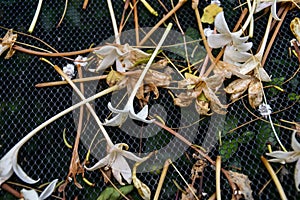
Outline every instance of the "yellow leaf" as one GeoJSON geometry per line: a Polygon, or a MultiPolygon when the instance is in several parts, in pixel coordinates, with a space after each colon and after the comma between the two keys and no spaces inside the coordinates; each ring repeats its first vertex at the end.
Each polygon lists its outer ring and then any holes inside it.
{"type": "Polygon", "coordinates": [[[201,19],[201,20],[203,23],[207,23],[212,24],[214,22],[215,16],[219,13],[223,11],[223,8],[218,6],[217,4],[212,4],[208,5],[208,6],[204,8],[204,13],[201,19]]]}

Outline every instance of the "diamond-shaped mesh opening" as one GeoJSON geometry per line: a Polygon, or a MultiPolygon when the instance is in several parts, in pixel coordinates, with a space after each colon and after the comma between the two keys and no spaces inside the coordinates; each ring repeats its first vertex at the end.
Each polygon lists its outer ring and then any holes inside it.
{"type": "MultiPolygon", "coordinates": [[[[159,113],[164,115],[165,124],[189,139],[189,132],[196,133],[196,137],[191,139],[193,144],[200,145],[207,141],[214,141],[208,155],[215,161],[217,154],[222,156],[222,167],[247,175],[251,182],[253,199],[279,199],[279,194],[267,171],[260,160],[260,156],[268,152],[267,147],[269,142],[275,150],[280,147],[274,137],[270,124],[257,118],[259,112],[251,108],[246,97],[229,105],[224,121],[214,118],[185,114],[183,119],[183,112],[188,112],[173,104],[173,98],[167,89],[159,89],[160,96],[157,100],[152,93],[148,102],[151,114],[159,113]],[[215,137],[205,137],[212,123],[215,127],[215,137]],[[218,138],[219,133],[223,139],[218,138]]],[[[24,136],[45,121],[73,104],[73,89],[68,85],[52,87],[36,88],[36,83],[58,81],[62,79],[49,64],[40,61],[38,56],[17,52],[7,61],[2,54],[0,61],[1,98],[0,133],[0,156],[2,157],[24,136]]],[[[33,34],[60,52],[68,52],[88,48],[92,45],[97,45],[113,35],[113,31],[106,1],[90,1],[86,10],[82,9],[83,0],[70,0],[64,20],[60,27],[55,28],[64,10],[64,1],[52,0],[44,0],[41,12],[33,34]]],[[[17,190],[28,187],[37,188],[40,184],[49,182],[57,178],[60,182],[66,179],[73,150],[68,148],[63,139],[63,133],[65,128],[66,139],[70,144],[74,144],[76,133],[75,113],[68,113],[41,130],[22,147],[18,155],[18,162],[29,176],[40,181],[34,185],[25,184],[15,174],[8,180],[8,184],[17,190]]],[[[274,42],[264,67],[267,72],[272,75],[272,81],[269,85],[276,85],[282,88],[284,93],[273,87],[268,87],[264,90],[269,103],[273,109],[272,119],[274,123],[290,127],[288,123],[284,123],[279,119],[300,122],[299,105],[299,74],[285,84],[280,84],[292,76],[299,67],[297,57],[289,55],[290,40],[294,37],[289,29],[290,21],[299,15],[299,11],[296,9],[289,11],[274,42]]],[[[158,127],[134,122],[135,126],[125,123],[122,128],[107,127],[107,131],[114,143],[124,142],[130,145],[130,150],[134,152],[150,152],[166,146],[174,137],[165,130],[161,130],[153,136],[140,138],[129,135],[121,131],[130,129],[137,134],[156,132],[158,127]]],[[[0,26],[26,33],[34,15],[38,1],[29,1],[1,0],[0,5],[0,26]]],[[[185,184],[178,172],[191,184],[191,171],[196,159],[192,158],[193,149],[187,148],[174,163],[178,171],[169,166],[159,199],[180,199],[181,192],[178,187],[185,188],[185,184]]],[[[96,199],[107,186],[102,179],[101,171],[85,172],[85,178],[94,183],[94,187],[88,186],[79,175],[77,180],[84,188],[79,190],[71,181],[66,188],[66,199],[96,199]]],[[[300,199],[294,185],[294,164],[288,164],[277,174],[288,199],[300,199]]],[[[200,199],[208,199],[215,191],[215,167],[208,163],[202,175],[202,183],[197,179],[194,185],[198,193],[200,187],[207,195],[200,199]]],[[[154,196],[162,171],[162,165],[154,162],[144,167],[149,171],[137,175],[139,179],[148,185],[154,196]]],[[[167,13],[157,1],[149,1],[159,14],[156,18],[148,12],[144,6],[139,6],[139,27],[152,27],[167,13]]],[[[198,29],[196,19],[189,1],[176,13],[183,31],[198,29]]],[[[226,1],[221,2],[231,31],[240,16],[241,9],[232,10],[238,5],[238,1],[226,1]]],[[[93,105],[101,121],[105,120],[111,112],[106,107],[114,94],[110,94],[96,100],[93,105]]],[[[254,45],[253,49],[257,49],[265,31],[268,16],[263,16],[255,25],[254,38],[250,39],[254,45]]],[[[276,125],[275,128],[284,146],[290,151],[291,131],[276,125]]],[[[230,199],[232,192],[226,178],[222,175],[221,188],[223,199],[230,199]]],[[[47,48],[34,38],[19,34],[17,41],[35,46],[47,48]]],[[[104,153],[97,149],[101,144],[101,137],[94,140],[94,152],[90,159],[91,165],[98,161],[97,153],[104,153]]],[[[117,22],[121,19],[123,8],[123,0],[113,1],[117,22]]],[[[167,159],[170,151],[181,148],[184,144],[178,140],[171,145],[169,149],[161,151],[167,156],[159,159],[167,159]]],[[[69,61],[60,57],[48,58],[53,63],[61,67],[66,65],[69,61]]],[[[104,80],[97,84],[97,91],[86,89],[89,94],[94,93],[108,87],[104,80]]],[[[81,160],[87,155],[87,147],[80,143],[78,151],[81,160]]],[[[0,199],[17,199],[3,189],[0,193],[0,199]]],[[[134,21],[131,15],[123,31],[134,29],[134,21]]],[[[141,199],[136,189],[130,194],[129,199],[141,199]]],[[[61,199],[63,194],[56,191],[50,199],[61,199]]],[[[201,1],[199,7],[201,11],[209,2],[201,1]]],[[[97,123],[88,123],[91,128],[97,130],[97,123]]],[[[0,35],[4,36],[7,30],[1,27],[0,35]]],[[[169,11],[172,7],[170,2],[164,2],[169,11]]],[[[281,164],[271,164],[277,171],[281,164]]],[[[135,102],[136,111],[141,109],[139,103],[135,102]]],[[[94,135],[88,135],[87,140],[92,142],[94,135]]],[[[179,31],[174,21],[174,30],[179,31]]]]}

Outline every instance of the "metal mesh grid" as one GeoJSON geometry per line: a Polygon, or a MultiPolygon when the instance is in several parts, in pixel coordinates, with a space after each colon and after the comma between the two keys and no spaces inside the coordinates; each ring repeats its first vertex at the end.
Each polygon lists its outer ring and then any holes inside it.
{"type": "MultiPolygon", "coordinates": [[[[11,59],[6,60],[1,57],[0,61],[1,99],[1,130],[0,156],[1,157],[23,137],[34,128],[49,118],[72,105],[72,88],[68,86],[37,88],[33,87],[36,83],[53,81],[62,79],[49,65],[39,61],[39,57],[17,52],[11,59]]],[[[39,20],[33,34],[48,43],[60,52],[64,52],[87,48],[92,44],[99,44],[105,39],[111,36],[113,32],[107,6],[105,1],[91,1],[86,11],[81,9],[82,0],[70,0],[64,21],[59,28],[55,28],[63,10],[64,2],[56,0],[45,0],[42,9],[39,20]]],[[[41,178],[40,183],[44,183],[57,178],[64,180],[67,174],[72,150],[67,148],[62,139],[62,132],[65,127],[68,134],[68,141],[73,142],[75,138],[76,130],[72,114],[67,114],[44,129],[23,146],[19,154],[18,162],[32,178],[41,178]]],[[[259,191],[270,178],[260,160],[260,156],[266,152],[266,142],[275,142],[269,125],[259,120],[248,124],[229,134],[224,134],[223,143],[231,143],[231,149],[222,149],[224,157],[229,156],[221,165],[229,167],[236,166],[240,172],[249,176],[254,199],[278,199],[278,193],[272,181],[260,195],[259,191]],[[235,144],[236,138],[246,138],[250,139],[235,144]]],[[[275,41],[265,65],[266,71],[271,74],[274,82],[289,78],[298,68],[297,59],[288,53],[289,41],[293,36],[289,30],[289,23],[294,17],[299,16],[299,10],[289,12],[275,41]]],[[[22,32],[26,32],[35,12],[37,1],[23,0],[25,1],[3,0],[0,4],[0,12],[1,26],[13,29],[22,32]]],[[[291,97],[291,93],[299,95],[299,73],[293,80],[281,86],[287,92],[283,93],[273,89],[265,89],[266,95],[273,107],[273,111],[287,109],[272,116],[278,124],[280,118],[292,121],[300,121],[299,106],[291,97]]],[[[92,182],[96,183],[95,187],[85,187],[81,190],[77,189],[73,184],[69,184],[66,190],[68,199],[73,199],[78,195],[80,199],[96,199],[106,186],[99,172],[91,172],[84,175],[92,182]]],[[[224,133],[238,126],[255,119],[244,107],[241,100],[229,106],[225,121],[224,133]]],[[[174,169],[170,166],[160,199],[176,199],[177,189],[172,179],[184,187],[183,182],[174,169]]],[[[184,31],[190,28],[197,29],[195,18],[189,1],[177,14],[184,31]]],[[[294,165],[285,165],[289,173],[282,178],[281,182],[289,199],[299,199],[299,193],[294,189],[293,178],[294,165]]],[[[155,25],[164,12],[157,1],[151,3],[158,11],[159,17],[155,18],[146,11],[140,12],[139,19],[141,27],[150,27],[155,25]]],[[[240,15],[240,10],[231,11],[239,3],[236,1],[224,1],[223,4],[231,30],[240,15]]],[[[213,167],[208,166],[204,174],[203,190],[209,194],[214,192],[215,175],[213,167]]],[[[138,152],[140,141],[121,134],[114,129],[108,128],[114,142],[126,141],[138,152]]],[[[189,179],[193,163],[183,156],[174,163],[186,179],[189,179]]],[[[150,173],[143,173],[140,177],[154,192],[159,180],[160,174],[158,170],[150,173]]],[[[255,23],[255,29],[254,48],[258,46],[265,29],[265,23],[255,23]]],[[[201,133],[207,129],[209,119],[204,119],[195,130],[198,134],[194,144],[200,143],[204,140],[201,133]]],[[[97,101],[96,110],[102,120],[106,118],[107,102],[105,98],[97,101]]],[[[171,106],[168,119],[170,128],[178,124],[178,108],[171,106]]],[[[290,149],[290,132],[286,130],[277,128],[281,139],[286,148],[290,149]]],[[[113,2],[117,20],[121,18],[123,4],[121,0],[113,2]]],[[[172,101],[166,91],[161,90],[160,98],[165,99],[160,103],[165,103],[164,107],[169,108],[172,101]]],[[[19,35],[17,41],[39,46],[41,44],[34,39],[19,35]]],[[[223,179],[222,194],[226,200],[231,196],[229,187],[223,179]]],[[[52,62],[60,66],[66,65],[67,61],[61,58],[51,58],[52,62]]],[[[14,199],[10,194],[0,190],[0,199],[14,199]]],[[[143,151],[157,149],[157,143],[153,141],[143,151]]],[[[220,153],[217,145],[210,154],[213,159],[220,153]]],[[[85,156],[87,149],[80,145],[79,153],[81,157],[85,156]]],[[[135,28],[131,17],[125,29],[135,28]]],[[[19,179],[14,175],[9,181],[19,183],[19,179]]],[[[132,199],[139,199],[136,190],[132,195],[132,199]]],[[[203,0],[198,7],[203,8],[207,3],[203,0]]],[[[157,136],[157,141],[163,141],[163,134],[157,136]]],[[[191,156],[193,150],[188,149],[186,154],[191,156]]],[[[4,35],[6,30],[0,29],[0,35],[4,35]]],[[[98,159],[92,158],[90,162],[95,163],[98,159]]],[[[254,114],[259,115],[258,111],[253,110],[254,114]]],[[[14,186],[17,190],[23,187],[14,186]]],[[[170,10],[170,3],[166,3],[170,10]]],[[[79,183],[85,184],[79,179],[79,183]]],[[[62,194],[54,193],[59,196],[62,194]]]]}

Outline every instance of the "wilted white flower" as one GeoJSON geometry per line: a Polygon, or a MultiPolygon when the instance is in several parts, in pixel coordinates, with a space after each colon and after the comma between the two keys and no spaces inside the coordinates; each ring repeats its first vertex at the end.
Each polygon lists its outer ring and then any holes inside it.
{"type": "Polygon", "coordinates": [[[150,54],[146,53],[141,50],[140,49],[131,47],[129,44],[121,45],[113,44],[115,45],[106,45],[95,51],[96,54],[103,58],[100,62],[99,66],[95,69],[90,69],[90,71],[95,72],[100,71],[98,70],[103,70],[112,65],[116,62],[117,70],[117,71],[121,72],[125,72],[127,70],[133,67],[134,65],[138,60],[146,58],[150,56],[150,54]]]}
{"type": "Polygon", "coordinates": [[[110,167],[112,170],[112,174],[121,185],[125,185],[124,184],[122,180],[122,176],[126,181],[126,182],[130,184],[132,180],[132,171],[125,158],[127,158],[134,161],[139,162],[143,161],[143,158],[141,158],[135,155],[131,152],[127,151],[129,148],[127,144],[123,143],[119,143],[109,147],[108,155],[96,163],[93,167],[89,168],[85,167],[87,171],[93,171],[100,168],[104,167],[105,170],[108,170],[110,167]],[[122,150],[124,146],[126,150],[122,150]]]}
{"type": "Polygon", "coordinates": [[[14,171],[18,177],[23,181],[27,183],[32,184],[36,183],[40,180],[34,180],[29,177],[23,170],[19,164],[17,163],[17,159],[19,150],[25,142],[21,141],[15,145],[0,161],[0,185],[10,178],[12,175],[14,171]]]}
{"type": "Polygon", "coordinates": [[[29,190],[23,189],[22,188],[21,193],[23,196],[24,200],[43,200],[50,196],[53,192],[55,188],[56,182],[57,184],[58,179],[56,179],[52,181],[44,190],[40,195],[39,197],[37,193],[35,190],[29,190]]]}
{"type": "Polygon", "coordinates": [[[79,55],[75,60],[74,63],[76,66],[79,65],[82,67],[85,67],[87,64],[87,57],[84,57],[79,55]]]}
{"type": "Polygon", "coordinates": [[[136,114],[133,107],[133,101],[128,101],[123,110],[121,110],[114,108],[111,104],[111,102],[108,103],[108,107],[113,113],[117,113],[117,115],[110,119],[105,121],[104,125],[109,126],[120,126],[125,122],[128,117],[128,116],[132,119],[133,119],[147,123],[151,123],[154,121],[152,120],[148,120],[146,119],[148,115],[148,105],[144,106],[141,111],[136,114]]]}
{"type": "Polygon", "coordinates": [[[269,104],[268,104],[263,103],[259,105],[259,109],[258,110],[263,117],[268,118],[266,117],[272,113],[272,109],[269,104]]]}
{"type": "Polygon", "coordinates": [[[241,37],[242,33],[243,33],[242,30],[241,30],[237,32],[230,32],[230,31],[224,16],[224,12],[219,12],[215,18],[215,22],[214,23],[216,28],[219,33],[217,34],[212,34],[209,36],[207,38],[208,43],[211,48],[219,48],[227,45],[231,45],[237,48],[248,40],[248,37],[241,37]]]}
{"type": "MultiPolygon", "coordinates": [[[[67,66],[63,67],[63,71],[71,80],[75,75],[74,65],[72,64],[67,64],[67,66]]],[[[62,80],[66,80],[63,78],[62,76],[62,80]]]]}
{"type": "Polygon", "coordinates": [[[273,162],[278,162],[283,164],[287,163],[291,163],[297,161],[295,167],[294,175],[295,185],[299,193],[300,189],[299,187],[300,181],[300,144],[297,140],[296,135],[297,131],[294,131],[292,135],[291,145],[293,150],[293,151],[288,152],[280,151],[274,151],[271,153],[267,153],[268,156],[274,157],[274,159],[271,159],[268,161],[273,162]]]}

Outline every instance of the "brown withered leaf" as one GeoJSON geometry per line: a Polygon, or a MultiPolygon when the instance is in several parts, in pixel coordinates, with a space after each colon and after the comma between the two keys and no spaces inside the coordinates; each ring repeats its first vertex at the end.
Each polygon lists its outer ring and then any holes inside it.
{"type": "Polygon", "coordinates": [[[190,105],[197,96],[193,91],[189,91],[187,92],[181,93],[175,98],[174,99],[174,104],[179,106],[182,107],[186,107],[190,105]]]}
{"type": "Polygon", "coordinates": [[[257,79],[253,79],[249,85],[248,91],[248,95],[249,103],[250,104],[252,108],[254,108],[258,107],[261,103],[263,99],[263,95],[262,86],[261,82],[257,79]]]}
{"type": "Polygon", "coordinates": [[[231,171],[229,169],[228,173],[231,178],[231,179],[237,186],[239,190],[238,194],[235,196],[237,200],[241,199],[242,198],[246,200],[253,200],[252,192],[251,185],[250,187],[251,182],[248,177],[249,176],[240,173],[231,171]],[[243,196],[243,197],[241,196],[242,194],[243,196]]]}
{"type": "Polygon", "coordinates": [[[2,42],[0,46],[0,55],[2,55],[8,48],[9,50],[7,54],[6,53],[5,59],[10,59],[8,58],[12,57],[15,52],[16,51],[12,48],[17,38],[17,34],[13,34],[13,30],[11,29],[9,29],[7,33],[5,35],[2,40],[2,42]]]}
{"type": "MultiPolygon", "coordinates": [[[[146,75],[142,84],[138,90],[136,96],[138,99],[147,102],[149,97],[149,93],[153,91],[156,99],[160,96],[159,95],[158,87],[165,87],[169,85],[170,85],[172,78],[171,76],[165,73],[154,70],[149,70],[146,75]],[[146,98],[145,96],[146,93],[146,98]]],[[[128,76],[127,89],[127,90],[130,94],[142,72],[142,70],[136,70],[135,72],[128,76]]]]}

